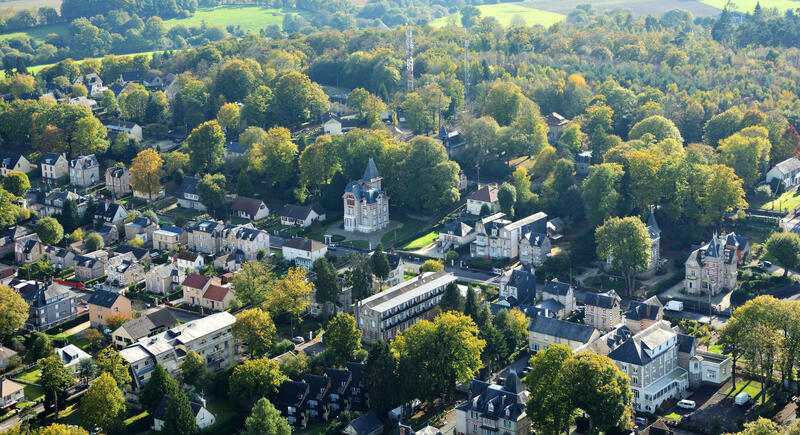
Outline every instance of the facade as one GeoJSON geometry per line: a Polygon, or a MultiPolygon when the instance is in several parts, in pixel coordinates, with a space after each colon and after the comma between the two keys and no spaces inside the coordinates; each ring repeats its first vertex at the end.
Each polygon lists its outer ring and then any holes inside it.
{"type": "Polygon", "coordinates": [[[551,243],[550,239],[546,233],[534,232],[525,233],[519,243],[519,261],[524,265],[531,265],[538,266],[544,263],[548,256],[551,250],[551,243]]]}
{"type": "Polygon", "coordinates": [[[141,143],[143,140],[143,134],[142,127],[133,122],[121,120],[118,119],[113,121],[105,126],[107,130],[108,137],[112,138],[121,132],[124,132],[141,143]]]}
{"type": "Polygon", "coordinates": [[[214,255],[241,251],[242,255],[248,260],[255,259],[259,250],[269,251],[269,235],[264,231],[253,228],[251,224],[243,225],[227,225],[217,221],[207,220],[199,220],[196,224],[188,228],[188,243],[189,249],[203,254],[214,255]]]}
{"type": "Polygon", "coordinates": [[[493,258],[499,258],[499,251],[497,245],[497,239],[500,229],[512,221],[505,219],[505,213],[496,213],[483,218],[475,222],[474,233],[474,239],[470,245],[470,256],[474,257],[493,258]]]}
{"type": "Polygon", "coordinates": [[[38,235],[34,233],[17,238],[14,242],[14,259],[17,264],[26,264],[35,262],[42,258],[45,254],[45,247],[40,240],[38,235]]]}
{"type": "Polygon", "coordinates": [[[77,312],[77,301],[78,295],[62,284],[37,282],[32,289],[22,293],[22,297],[29,304],[29,316],[25,323],[23,329],[27,331],[41,331],[74,318],[77,312]]]}
{"type": "Polygon", "coordinates": [[[75,253],[70,250],[55,246],[49,246],[44,249],[48,260],[57,270],[62,270],[74,266],[75,253]]]}
{"type": "Polygon", "coordinates": [[[95,290],[88,299],[89,315],[90,321],[93,327],[100,327],[108,325],[108,318],[112,316],[121,316],[127,319],[132,319],[132,305],[130,299],[119,293],[102,290],[95,290]]]}
{"type": "Polygon", "coordinates": [[[77,211],[79,217],[83,217],[89,202],[88,198],[71,191],[61,190],[52,190],[44,195],[43,206],[40,210],[40,215],[43,217],[54,216],[62,213],[66,201],[70,200],[75,203],[77,211]]]}
{"type": "Polygon", "coordinates": [[[603,293],[588,293],[584,301],[585,307],[585,312],[584,323],[602,331],[609,331],[621,323],[622,323],[622,316],[620,304],[621,299],[614,290],[603,293]]]}
{"type": "Polygon", "coordinates": [[[651,240],[650,259],[650,263],[649,270],[652,271],[658,269],[660,261],[660,239],[661,231],[654,214],[652,208],[647,223],[647,228],[651,240]]]}
{"type": "Polygon", "coordinates": [[[238,196],[234,202],[231,209],[233,216],[253,221],[265,218],[269,215],[269,210],[265,203],[262,200],[238,196]]]}
{"type": "Polygon", "coordinates": [[[107,282],[120,287],[126,287],[131,284],[141,282],[145,277],[145,273],[143,265],[137,261],[132,253],[126,253],[109,258],[106,264],[106,268],[107,282]]]}
{"type": "Polygon", "coordinates": [[[547,139],[550,144],[555,144],[560,138],[563,132],[563,128],[570,122],[566,118],[555,112],[553,112],[545,116],[545,121],[548,127],[547,139]]]}
{"type": "Polygon", "coordinates": [[[784,186],[784,188],[788,189],[797,185],[800,184],[800,160],[794,156],[777,164],[766,173],[766,182],[771,185],[775,180],[779,180],[784,186]]]}
{"type": "Polygon", "coordinates": [[[326,216],[325,212],[320,206],[309,206],[291,205],[285,205],[281,211],[280,216],[281,224],[285,226],[310,227],[315,222],[325,220],[326,216]]]}
{"type": "Polygon", "coordinates": [[[501,276],[499,286],[499,302],[505,301],[509,307],[515,307],[521,305],[528,305],[536,299],[536,287],[535,274],[533,270],[527,270],[524,268],[518,268],[506,272],[501,276]]]}
{"type": "Polygon", "coordinates": [[[203,256],[194,252],[186,251],[182,251],[173,256],[173,264],[175,264],[179,271],[183,271],[190,270],[199,273],[205,264],[203,256]]]}
{"type": "Polygon", "coordinates": [[[64,153],[46,153],[43,158],[40,164],[42,175],[42,180],[47,184],[57,184],[59,179],[68,175],[69,173],[69,163],[64,153]]]}
{"type": "Polygon", "coordinates": [[[119,231],[116,225],[106,224],[101,227],[101,228],[97,233],[101,236],[103,240],[105,245],[110,245],[110,244],[119,240],[119,231]]]}
{"type": "Polygon", "coordinates": [[[589,325],[570,322],[546,316],[536,315],[531,320],[528,327],[529,349],[534,352],[545,349],[552,344],[561,344],[569,347],[574,351],[578,348],[594,341],[601,336],[601,332],[589,325]]]}
{"type": "Polygon", "coordinates": [[[685,264],[685,289],[688,294],[699,294],[708,293],[715,295],[723,291],[736,289],[737,281],[737,267],[745,261],[750,251],[750,240],[732,233],[718,237],[715,232],[710,242],[692,251],[685,264]]]}
{"type": "Polygon", "coordinates": [[[62,348],[58,348],[54,349],[55,352],[64,363],[65,367],[75,376],[78,376],[80,360],[91,359],[92,357],[81,349],[73,344],[70,344],[62,348]]]}
{"type": "Polygon", "coordinates": [[[389,222],[389,199],[382,190],[381,183],[382,179],[372,158],[370,158],[361,180],[352,181],[347,185],[343,196],[344,208],[344,231],[353,232],[372,233],[386,228],[389,222]]]}
{"type": "Polygon", "coordinates": [[[317,259],[324,258],[327,251],[327,245],[307,238],[294,238],[283,244],[282,250],[283,257],[285,261],[293,262],[297,265],[305,268],[310,271],[313,267],[313,264],[317,259]]]}
{"type": "Polygon", "coordinates": [[[118,203],[106,201],[102,203],[98,204],[94,217],[96,221],[109,223],[112,224],[121,224],[129,214],[123,205],[118,203]]]}
{"type": "Polygon", "coordinates": [[[223,311],[229,309],[231,303],[235,298],[235,291],[231,288],[212,283],[208,286],[201,299],[201,306],[212,311],[223,311]]]}
{"type": "Polygon", "coordinates": [[[499,189],[495,186],[487,185],[480,188],[467,196],[466,201],[467,212],[473,215],[480,215],[482,209],[484,205],[488,206],[491,214],[500,211],[498,196],[499,189]]]}
{"type": "Polygon", "coordinates": [[[439,232],[439,235],[437,240],[443,251],[447,251],[451,248],[457,248],[464,245],[467,245],[475,240],[475,233],[470,226],[463,222],[455,220],[444,225],[439,232]]]}
{"type": "Polygon", "coordinates": [[[358,302],[356,310],[357,327],[361,330],[363,340],[368,343],[381,339],[388,341],[398,333],[403,331],[420,320],[430,318],[433,308],[437,306],[447,285],[457,280],[453,274],[442,271],[425,273],[358,302]]]}
{"type": "Polygon", "coordinates": [[[83,255],[79,255],[75,257],[75,274],[77,280],[84,282],[103,276],[105,272],[105,264],[108,259],[108,255],[106,251],[99,250],[83,255]]]}
{"type": "Polygon", "coordinates": [[[657,296],[654,296],[642,302],[636,301],[632,301],[625,313],[625,323],[629,330],[634,333],[638,333],[663,320],[664,309],[657,296]]]}
{"type": "Polygon", "coordinates": [[[153,248],[159,250],[176,251],[180,246],[188,245],[188,232],[179,227],[170,225],[163,225],[152,233],[153,248]]]}
{"type": "Polygon", "coordinates": [[[575,166],[577,176],[587,176],[590,171],[591,162],[592,158],[592,151],[590,150],[580,152],[576,157],[575,166]]]}
{"type": "Polygon", "coordinates": [[[131,192],[131,174],[129,169],[123,166],[114,166],[107,169],[105,173],[106,188],[115,196],[122,196],[131,192]]]}
{"type": "Polygon", "coordinates": [[[119,348],[123,348],[137,342],[143,338],[153,336],[179,324],[169,308],[162,308],[158,310],[129,321],[125,323],[112,332],[112,340],[115,346],[119,348]]]}
{"type": "Polygon", "coordinates": [[[9,172],[18,171],[28,173],[37,167],[20,154],[9,152],[0,152],[0,176],[6,176],[9,172]]]}
{"type": "Polygon", "coordinates": [[[525,435],[531,433],[531,424],[526,412],[526,406],[529,395],[516,372],[511,371],[502,385],[493,384],[476,379],[471,382],[468,393],[467,401],[456,408],[456,422],[455,433],[459,435],[506,434],[511,435],[525,435]]]}
{"type": "Polygon", "coordinates": [[[88,187],[97,183],[100,181],[100,173],[99,171],[100,165],[95,155],[93,154],[86,156],[80,156],[70,161],[69,168],[70,184],[74,186],[83,187],[88,187]]]}
{"type": "Polygon", "coordinates": [[[190,305],[198,306],[202,305],[203,296],[208,288],[212,283],[212,278],[194,273],[187,276],[181,284],[183,292],[183,302],[190,305]]]}
{"type": "Polygon", "coordinates": [[[159,229],[158,223],[150,217],[144,216],[137,216],[134,220],[124,225],[125,233],[125,239],[129,241],[137,238],[143,241],[146,245],[150,245],[153,240],[153,235],[155,231],[159,229]]]}
{"type": "Polygon", "coordinates": [[[726,382],[732,376],[732,361],[730,357],[724,355],[703,351],[697,349],[697,341],[694,337],[683,334],[678,334],[678,365],[689,371],[689,381],[690,387],[695,388],[703,384],[721,385],[726,382]]]}
{"type": "Polygon", "coordinates": [[[183,208],[192,209],[200,211],[206,211],[206,207],[200,201],[199,191],[197,190],[197,186],[199,179],[195,177],[184,177],[178,193],[178,205],[183,208]]]}
{"type": "Polygon", "coordinates": [[[0,409],[5,409],[11,406],[25,401],[24,392],[24,385],[13,381],[9,379],[5,378],[0,383],[0,409]]]}
{"type": "Polygon", "coordinates": [[[391,287],[398,285],[404,281],[404,263],[402,258],[400,255],[392,253],[385,253],[390,266],[390,271],[387,279],[382,283],[386,286],[391,287]]]}
{"type": "MultiPolygon", "coordinates": [[[[522,239],[528,239],[528,250],[526,254],[527,264],[533,263],[534,255],[531,245],[539,245],[537,249],[541,250],[542,241],[537,243],[537,239],[542,240],[547,238],[547,215],[541,212],[534,214],[513,222],[498,217],[501,213],[496,214],[476,222],[475,231],[475,241],[471,243],[470,252],[471,257],[481,257],[495,259],[500,259],[504,258],[513,259],[520,256],[520,244],[522,239]],[[498,219],[487,220],[495,215],[498,219]]],[[[547,253],[549,253],[549,242],[547,242],[547,253]]]]}
{"type": "Polygon", "coordinates": [[[574,290],[570,284],[558,281],[557,278],[547,282],[541,292],[541,305],[545,308],[556,314],[559,318],[565,318],[576,309],[574,290]]]}
{"type": "Polygon", "coordinates": [[[165,295],[174,291],[183,280],[182,274],[179,268],[169,263],[153,267],[145,274],[146,291],[161,295],[165,295]]]}

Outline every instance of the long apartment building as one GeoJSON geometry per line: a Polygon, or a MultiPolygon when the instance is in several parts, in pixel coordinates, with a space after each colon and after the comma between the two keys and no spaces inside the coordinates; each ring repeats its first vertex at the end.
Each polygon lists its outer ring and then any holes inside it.
{"type": "Polygon", "coordinates": [[[195,351],[203,358],[208,369],[214,371],[224,370],[234,364],[236,357],[236,349],[231,330],[236,318],[228,312],[221,312],[179,325],[153,336],[143,338],[134,344],[120,351],[120,354],[130,366],[132,377],[131,389],[126,392],[126,399],[135,402],[141,389],[149,380],[156,363],[161,364],[171,376],[180,370],[180,366],[189,351],[195,351]]]}
{"type": "Polygon", "coordinates": [[[362,339],[369,344],[379,339],[388,341],[396,335],[419,321],[430,317],[432,309],[439,304],[445,288],[449,284],[457,280],[453,274],[443,271],[438,272],[428,272],[360,301],[356,311],[358,326],[362,333],[362,339]]]}

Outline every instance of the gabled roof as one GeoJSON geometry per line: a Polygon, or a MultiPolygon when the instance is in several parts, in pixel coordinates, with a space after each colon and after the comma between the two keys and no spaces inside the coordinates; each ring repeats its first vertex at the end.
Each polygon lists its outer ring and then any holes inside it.
{"type": "Polygon", "coordinates": [[[653,211],[652,208],[647,222],[647,226],[651,233],[651,238],[653,234],[654,233],[659,234],[661,231],[656,219],[653,211]]]}
{"type": "Polygon", "coordinates": [[[474,192],[467,196],[466,200],[471,200],[484,202],[493,203],[498,201],[498,187],[487,185],[474,192]]]}
{"type": "Polygon", "coordinates": [[[138,125],[135,122],[122,120],[123,119],[116,119],[106,124],[107,129],[109,127],[117,129],[122,129],[129,130],[138,125]]]}
{"type": "Polygon", "coordinates": [[[563,282],[558,281],[557,279],[553,279],[546,283],[546,284],[542,292],[562,296],[566,296],[570,289],[570,284],[563,282]]]}
{"type": "Polygon", "coordinates": [[[66,160],[64,154],[49,152],[43,156],[42,160],[42,164],[51,165],[52,165],[56,164],[59,159],[62,158],[66,160]]]}
{"type": "Polygon", "coordinates": [[[605,293],[587,293],[584,300],[585,305],[595,306],[606,309],[612,309],[615,305],[619,305],[620,299],[614,290],[611,290],[605,293]]]}
{"type": "Polygon", "coordinates": [[[183,196],[188,193],[189,194],[200,195],[197,189],[197,185],[200,179],[193,177],[184,177],[181,185],[179,189],[180,195],[183,196]]]}
{"type": "Polygon", "coordinates": [[[290,218],[295,219],[305,220],[308,216],[313,210],[313,208],[309,206],[286,204],[281,211],[281,216],[290,218]]]}
{"type": "Polygon", "coordinates": [[[131,338],[135,341],[147,336],[155,330],[170,328],[178,324],[178,323],[171,311],[167,307],[136,319],[131,320],[123,324],[120,328],[126,331],[131,338]]]}
{"type": "Polygon", "coordinates": [[[800,170],[800,159],[794,156],[781,162],[775,165],[775,168],[783,174],[789,174],[795,171],[800,170]]]}
{"type": "Polygon", "coordinates": [[[365,434],[370,434],[374,432],[379,432],[383,429],[383,424],[374,412],[371,411],[351,421],[348,426],[350,428],[358,435],[365,434]]]}
{"type": "Polygon", "coordinates": [[[70,167],[80,169],[87,169],[100,166],[95,154],[91,154],[86,156],[80,156],[70,161],[70,167]]]}
{"type": "Polygon", "coordinates": [[[203,298],[212,300],[222,302],[231,290],[228,288],[220,286],[215,284],[211,284],[205,292],[203,298]]]}
{"type": "Polygon", "coordinates": [[[556,112],[552,112],[545,117],[545,120],[548,126],[559,126],[567,124],[569,121],[564,117],[556,112]]]}
{"type": "Polygon", "coordinates": [[[99,204],[94,216],[99,216],[106,220],[110,220],[114,218],[117,214],[120,209],[124,210],[124,207],[120,204],[115,203],[111,202],[106,202],[99,204]]]}
{"type": "Polygon", "coordinates": [[[226,142],[224,146],[225,146],[226,151],[233,154],[244,154],[246,151],[244,147],[238,142],[226,142]]]}
{"type": "Polygon", "coordinates": [[[535,316],[529,324],[528,331],[547,335],[553,337],[558,337],[582,343],[587,343],[595,333],[596,329],[591,326],[583,324],[579,324],[545,316],[535,316]]]}
{"type": "Polygon", "coordinates": [[[112,167],[107,169],[106,173],[112,177],[113,178],[121,178],[127,173],[125,172],[129,172],[128,169],[122,166],[114,166],[112,167]]]}
{"type": "Polygon", "coordinates": [[[276,404],[282,408],[290,406],[300,407],[305,401],[309,393],[309,386],[305,382],[301,382],[288,380],[283,382],[279,388],[278,394],[276,400],[276,404]]]}
{"type": "MultiPolygon", "coordinates": [[[[166,410],[169,404],[170,399],[168,395],[164,395],[159,403],[158,407],[153,414],[153,418],[159,420],[165,420],[166,410]]],[[[194,402],[190,402],[190,403],[195,419],[203,408],[201,404],[194,402]]]]}
{"type": "Polygon", "coordinates": [[[143,79],[145,72],[142,70],[134,70],[132,71],[125,71],[121,72],[121,76],[123,81],[127,82],[136,81],[140,81],[143,79]]]}
{"type": "Polygon", "coordinates": [[[126,298],[121,294],[103,290],[95,290],[91,295],[88,300],[88,305],[94,305],[101,306],[107,308],[111,307],[115,304],[118,299],[122,298],[126,298]]]}
{"type": "Polygon", "coordinates": [[[24,385],[13,381],[9,379],[4,378],[0,384],[0,396],[5,397],[9,396],[19,391],[24,389],[24,385]]]}
{"type": "Polygon", "coordinates": [[[695,346],[696,338],[692,336],[684,334],[678,333],[677,336],[678,347],[678,351],[682,353],[691,353],[695,346]]]}
{"type": "Polygon", "coordinates": [[[255,216],[258,212],[261,207],[265,203],[259,199],[250,198],[242,196],[237,197],[232,206],[232,211],[242,211],[251,216],[255,216]]]}
{"type": "Polygon", "coordinates": [[[197,253],[188,251],[181,251],[174,257],[178,260],[183,260],[187,261],[192,262],[196,261],[199,255],[197,253]]]}
{"type": "Polygon", "coordinates": [[[60,357],[64,364],[68,366],[76,363],[80,360],[90,358],[92,357],[87,353],[73,344],[70,344],[62,348],[55,349],[56,354],[60,357]]]}
{"type": "Polygon", "coordinates": [[[202,275],[196,274],[189,274],[184,280],[181,285],[184,287],[188,287],[193,288],[200,289],[204,288],[210,279],[210,278],[202,275]]]}
{"type": "Polygon", "coordinates": [[[140,260],[147,258],[149,256],[149,252],[147,249],[135,247],[130,245],[124,244],[114,248],[114,252],[119,255],[126,254],[130,253],[135,259],[140,260]]]}
{"type": "Polygon", "coordinates": [[[459,237],[464,237],[472,231],[472,227],[461,221],[454,220],[450,222],[443,226],[440,232],[445,234],[458,236],[459,237]]]}
{"type": "Polygon", "coordinates": [[[652,320],[656,320],[660,311],[664,308],[663,307],[656,295],[642,302],[636,301],[632,301],[628,309],[625,314],[626,319],[637,321],[647,319],[652,320]]]}
{"type": "Polygon", "coordinates": [[[19,161],[22,157],[20,154],[9,152],[0,152],[0,167],[12,168],[16,166],[19,161]]]}
{"type": "Polygon", "coordinates": [[[296,237],[283,244],[284,247],[292,248],[308,252],[312,252],[320,250],[326,248],[325,244],[309,239],[296,237]]]}

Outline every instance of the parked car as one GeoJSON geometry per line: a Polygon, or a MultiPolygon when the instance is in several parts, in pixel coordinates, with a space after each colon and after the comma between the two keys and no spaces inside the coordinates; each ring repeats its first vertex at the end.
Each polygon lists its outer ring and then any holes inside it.
{"type": "Polygon", "coordinates": [[[750,400],[750,395],[746,392],[741,392],[735,396],[735,403],[738,407],[739,406],[747,404],[750,400]]]}
{"type": "Polygon", "coordinates": [[[304,338],[300,336],[297,336],[291,339],[291,341],[297,345],[302,344],[305,342],[304,338]]]}
{"type": "Polygon", "coordinates": [[[667,302],[667,303],[664,307],[665,310],[676,311],[682,311],[684,307],[683,303],[684,302],[671,300],[667,302]]]}
{"type": "Polygon", "coordinates": [[[635,421],[636,426],[646,427],[646,426],[648,422],[646,418],[641,417],[637,417],[636,416],[635,421]]]}
{"type": "Polygon", "coordinates": [[[685,409],[693,410],[696,408],[696,404],[694,401],[685,399],[680,401],[677,404],[678,407],[685,409]]]}
{"type": "Polygon", "coordinates": [[[773,264],[769,261],[761,261],[759,264],[759,266],[764,268],[768,268],[772,267],[773,264]]]}

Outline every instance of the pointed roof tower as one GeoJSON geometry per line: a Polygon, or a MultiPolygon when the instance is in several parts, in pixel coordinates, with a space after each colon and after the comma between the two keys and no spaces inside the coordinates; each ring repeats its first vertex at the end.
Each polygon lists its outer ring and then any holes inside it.
{"type": "Polygon", "coordinates": [[[374,161],[373,158],[370,158],[364,173],[362,180],[366,182],[376,181],[381,179],[374,161]]]}
{"type": "Polygon", "coordinates": [[[720,244],[716,231],[715,231],[706,251],[706,256],[715,258],[720,256],[719,248],[720,244]]]}
{"type": "Polygon", "coordinates": [[[660,227],[659,227],[654,214],[653,208],[651,208],[649,217],[647,222],[647,226],[651,231],[652,232],[658,234],[661,232],[660,227]]]}

